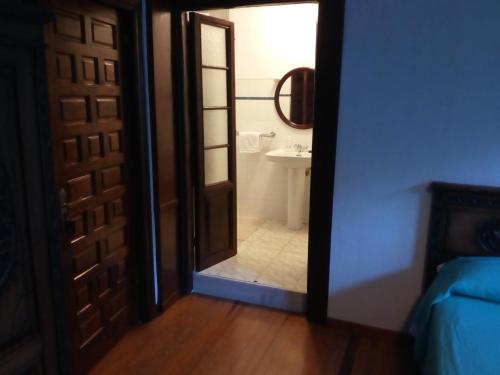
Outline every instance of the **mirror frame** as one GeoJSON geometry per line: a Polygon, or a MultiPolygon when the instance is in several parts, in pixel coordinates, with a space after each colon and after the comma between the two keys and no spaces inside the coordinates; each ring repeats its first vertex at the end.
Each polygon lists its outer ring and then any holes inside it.
{"type": "MultiPolygon", "coordinates": [[[[281,109],[279,100],[280,96],[280,92],[282,87],[288,78],[290,78],[294,73],[298,72],[302,72],[306,70],[309,71],[313,71],[315,74],[315,69],[307,67],[300,67],[292,70],[285,74],[279,81],[275,91],[274,101],[276,110],[279,116],[284,123],[294,128],[299,129],[312,129],[313,127],[314,119],[311,123],[301,124],[295,123],[288,119],[281,109]]],[[[313,119],[314,117],[314,107],[313,109],[313,119]]]]}

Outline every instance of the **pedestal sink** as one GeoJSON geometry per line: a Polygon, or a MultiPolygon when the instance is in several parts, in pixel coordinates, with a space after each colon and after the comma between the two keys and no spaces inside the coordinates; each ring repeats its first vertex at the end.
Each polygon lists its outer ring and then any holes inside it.
{"type": "Polygon", "coordinates": [[[286,149],[277,149],[266,153],[266,157],[269,161],[277,163],[288,168],[288,201],[287,224],[288,228],[292,230],[297,230],[301,228],[303,224],[303,213],[305,194],[305,181],[306,169],[311,167],[311,152],[298,152],[286,149]]]}

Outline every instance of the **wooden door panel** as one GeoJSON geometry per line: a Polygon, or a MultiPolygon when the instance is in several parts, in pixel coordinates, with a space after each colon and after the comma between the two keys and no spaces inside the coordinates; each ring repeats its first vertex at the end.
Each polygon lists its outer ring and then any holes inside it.
{"type": "MultiPolygon", "coordinates": [[[[205,239],[206,249],[204,255],[204,259],[200,260],[200,267],[212,265],[228,258],[228,249],[233,249],[232,245],[236,240],[234,235],[236,231],[233,220],[234,206],[233,189],[228,187],[227,189],[218,189],[212,192],[207,193],[205,197],[204,206],[206,228],[205,239]]],[[[229,256],[235,255],[230,252],[229,256]]]]}
{"type": "Polygon", "coordinates": [[[196,197],[196,269],[202,270],[236,254],[236,145],[234,61],[234,26],[231,22],[194,13],[191,20],[192,56],[192,86],[195,90],[195,98],[192,103],[194,117],[193,122],[196,136],[197,170],[195,181],[196,197]],[[219,43],[219,49],[223,52],[217,56],[208,52],[215,47],[202,36],[203,30],[208,27],[219,43]],[[212,82],[223,79],[216,86],[210,87],[212,82]]]}
{"type": "Polygon", "coordinates": [[[154,108],[155,144],[156,148],[155,159],[156,168],[155,172],[157,197],[156,206],[158,218],[159,245],[157,255],[158,263],[158,302],[162,308],[166,308],[178,298],[180,292],[178,224],[179,212],[179,197],[178,180],[179,170],[185,167],[179,164],[177,152],[175,120],[174,122],[173,81],[177,78],[173,75],[172,64],[172,54],[173,50],[171,28],[172,15],[166,8],[163,0],[151,0],[151,7],[150,20],[152,31],[152,48],[154,108]]]}
{"type": "Polygon", "coordinates": [[[230,203],[227,199],[231,197],[224,194],[215,196],[206,199],[206,206],[208,229],[207,233],[208,241],[208,245],[207,254],[210,255],[224,250],[231,246],[230,235],[230,203]]]}
{"type": "Polygon", "coordinates": [[[160,273],[161,299],[163,308],[170,305],[177,296],[179,288],[178,261],[177,245],[178,241],[178,230],[177,226],[178,208],[177,201],[174,203],[165,205],[159,210],[160,236],[160,249],[161,253],[160,262],[160,273]]]}
{"type": "Polygon", "coordinates": [[[46,30],[50,111],[54,143],[57,183],[65,198],[64,210],[66,235],[63,242],[63,263],[65,267],[68,313],[72,333],[73,349],[78,370],[83,372],[105,353],[126,330],[129,322],[135,318],[134,295],[132,288],[132,270],[130,266],[131,234],[129,230],[132,217],[126,208],[130,199],[130,183],[127,177],[127,161],[129,157],[124,146],[126,134],[120,71],[119,17],[114,9],[89,2],[84,6],[68,4],[57,10],[55,20],[46,30]]]}

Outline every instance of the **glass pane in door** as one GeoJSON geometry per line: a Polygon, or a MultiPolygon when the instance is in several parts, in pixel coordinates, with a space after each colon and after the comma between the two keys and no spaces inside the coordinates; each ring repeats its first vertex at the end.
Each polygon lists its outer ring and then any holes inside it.
{"type": "Polygon", "coordinates": [[[202,70],[203,103],[203,107],[227,107],[227,72],[224,70],[204,68],[202,70]]]}
{"type": "Polygon", "coordinates": [[[213,26],[205,24],[201,24],[201,41],[202,61],[202,65],[206,65],[223,67],[227,67],[226,56],[226,29],[224,28],[213,26]]]}
{"type": "Polygon", "coordinates": [[[204,147],[208,147],[218,145],[228,144],[228,114],[227,110],[205,110],[203,115],[204,125],[204,147]]]}
{"type": "Polygon", "coordinates": [[[205,167],[205,185],[208,185],[216,183],[223,182],[228,180],[228,150],[227,146],[222,148],[210,149],[204,151],[205,167]]]}

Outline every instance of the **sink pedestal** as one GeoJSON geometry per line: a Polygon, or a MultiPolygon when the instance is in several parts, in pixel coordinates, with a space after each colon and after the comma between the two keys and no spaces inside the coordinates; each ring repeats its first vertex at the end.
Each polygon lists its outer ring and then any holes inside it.
{"type": "Polygon", "coordinates": [[[311,153],[307,152],[298,152],[286,149],[277,149],[266,153],[266,158],[272,162],[280,164],[288,169],[288,202],[287,225],[289,230],[298,230],[302,228],[303,222],[305,191],[306,170],[311,168],[311,153]]]}
{"type": "Polygon", "coordinates": [[[289,230],[298,230],[302,228],[303,224],[303,210],[304,206],[305,184],[305,169],[301,168],[288,168],[288,201],[287,224],[289,230]]]}

